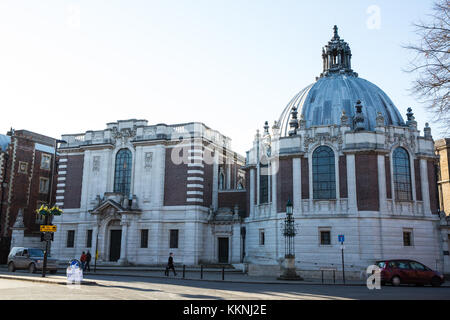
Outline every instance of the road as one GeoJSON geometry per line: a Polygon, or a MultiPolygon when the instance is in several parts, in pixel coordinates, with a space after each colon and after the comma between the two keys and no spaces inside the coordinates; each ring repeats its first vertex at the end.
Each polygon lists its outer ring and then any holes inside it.
{"type": "Polygon", "coordinates": [[[399,287],[383,286],[381,290],[370,290],[363,286],[343,286],[296,284],[272,284],[250,283],[214,282],[165,278],[146,278],[136,277],[102,276],[95,275],[88,278],[96,281],[97,285],[74,288],[70,286],[14,280],[0,279],[0,300],[86,300],[157,300],[161,299],[168,300],[193,300],[197,299],[206,300],[339,300],[392,300],[396,299],[419,300],[450,300],[450,287],[437,288],[427,287],[399,287]]]}

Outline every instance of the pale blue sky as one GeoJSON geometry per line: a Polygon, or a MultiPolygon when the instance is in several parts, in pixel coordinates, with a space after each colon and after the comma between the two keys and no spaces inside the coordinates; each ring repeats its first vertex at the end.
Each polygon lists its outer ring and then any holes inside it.
{"type": "MultiPolygon", "coordinates": [[[[430,13],[432,1],[419,0],[371,1],[362,0],[328,1],[275,0],[228,0],[80,1],[41,1],[0,0],[0,102],[2,113],[0,117],[0,132],[5,133],[11,127],[30,130],[56,137],[66,134],[104,129],[107,122],[133,118],[149,120],[149,124],[200,121],[230,137],[235,150],[243,154],[250,148],[256,129],[261,129],[266,119],[272,124],[295,94],[315,80],[322,70],[321,50],[332,36],[332,27],[337,23],[341,37],[351,44],[353,69],[363,78],[375,83],[389,95],[404,117],[409,106],[413,107],[421,131],[429,118],[423,106],[408,92],[413,76],[403,72],[411,56],[402,46],[417,39],[412,23],[430,13]],[[370,6],[380,9],[380,19],[376,21],[374,11],[368,12],[370,6]],[[370,27],[372,21],[379,22],[379,28],[370,27]]],[[[435,138],[439,136],[436,126],[431,124],[435,138]]]]}

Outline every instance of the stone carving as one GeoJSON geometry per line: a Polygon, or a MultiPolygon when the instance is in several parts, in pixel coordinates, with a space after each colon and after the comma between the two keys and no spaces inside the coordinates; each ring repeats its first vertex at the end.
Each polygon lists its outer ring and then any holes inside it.
{"type": "Polygon", "coordinates": [[[343,140],[343,136],[341,132],[338,133],[340,134],[332,136],[330,133],[318,133],[313,137],[312,138],[309,134],[305,135],[304,140],[304,146],[306,153],[308,150],[311,144],[319,143],[322,144],[326,142],[334,144],[337,143],[339,147],[338,147],[340,151],[342,148],[343,140]]]}
{"type": "Polygon", "coordinates": [[[99,172],[100,170],[100,156],[94,156],[93,158],[93,162],[92,171],[95,172],[99,172]]]}
{"type": "Polygon", "coordinates": [[[397,144],[410,149],[414,151],[416,148],[416,139],[414,135],[410,135],[406,136],[403,134],[394,133],[393,135],[387,132],[386,131],[385,136],[386,137],[385,141],[387,148],[390,149],[395,145],[397,144]]]}
{"type": "Polygon", "coordinates": [[[112,130],[112,137],[115,139],[127,139],[135,137],[137,132],[137,129],[134,125],[133,129],[127,128],[125,128],[119,131],[117,128],[118,127],[113,127],[112,130]]]}
{"type": "Polygon", "coordinates": [[[145,153],[144,162],[144,167],[146,170],[150,170],[152,168],[153,152],[147,152],[145,153]]]}

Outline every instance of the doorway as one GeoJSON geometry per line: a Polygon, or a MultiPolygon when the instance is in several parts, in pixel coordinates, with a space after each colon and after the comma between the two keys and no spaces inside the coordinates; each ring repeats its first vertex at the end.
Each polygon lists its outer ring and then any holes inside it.
{"type": "Polygon", "coordinates": [[[122,230],[110,230],[110,243],[109,260],[114,262],[119,260],[120,258],[121,242],[122,230]]]}
{"type": "Polygon", "coordinates": [[[227,263],[229,262],[228,258],[229,254],[229,238],[227,237],[225,238],[218,238],[218,257],[219,263],[227,263]]]}

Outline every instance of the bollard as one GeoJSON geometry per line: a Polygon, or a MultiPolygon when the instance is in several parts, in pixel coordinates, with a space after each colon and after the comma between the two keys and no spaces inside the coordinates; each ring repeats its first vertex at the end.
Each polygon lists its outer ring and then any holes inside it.
{"type": "Polygon", "coordinates": [[[333,279],[334,285],[336,283],[335,276],[335,270],[333,270],[333,279]]]}
{"type": "Polygon", "coordinates": [[[203,279],[203,265],[201,265],[201,269],[200,278],[203,279]]]}
{"type": "Polygon", "coordinates": [[[322,285],[324,282],[324,270],[321,270],[322,280],[322,285]]]}
{"type": "Polygon", "coordinates": [[[225,269],[223,266],[222,271],[222,280],[224,280],[225,274],[225,269]]]}
{"type": "Polygon", "coordinates": [[[183,265],[183,276],[182,276],[184,280],[185,276],[185,265],[183,265]]]}

